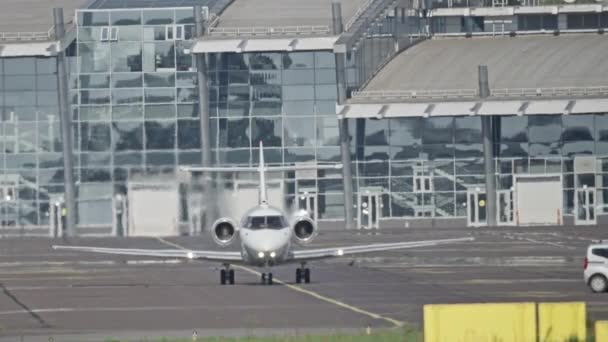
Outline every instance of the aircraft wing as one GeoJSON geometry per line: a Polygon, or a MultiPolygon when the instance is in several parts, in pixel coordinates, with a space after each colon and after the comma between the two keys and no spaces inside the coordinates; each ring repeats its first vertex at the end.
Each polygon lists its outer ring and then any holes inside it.
{"type": "Polygon", "coordinates": [[[433,246],[443,244],[458,243],[463,242],[474,241],[474,238],[470,237],[468,238],[464,238],[437,240],[407,242],[391,243],[384,243],[365,245],[342,247],[337,247],[317,249],[309,249],[293,251],[291,261],[294,262],[314,260],[341,257],[351,255],[385,251],[401,249],[405,249],[418,247],[433,246]]]}
{"type": "Polygon", "coordinates": [[[203,260],[223,263],[224,262],[234,264],[242,263],[242,257],[240,252],[208,251],[187,250],[177,249],[166,249],[162,250],[152,249],[129,249],[113,248],[99,247],[77,246],[52,246],[53,249],[58,250],[97,253],[115,255],[140,256],[163,258],[170,258],[194,260],[203,260]]]}

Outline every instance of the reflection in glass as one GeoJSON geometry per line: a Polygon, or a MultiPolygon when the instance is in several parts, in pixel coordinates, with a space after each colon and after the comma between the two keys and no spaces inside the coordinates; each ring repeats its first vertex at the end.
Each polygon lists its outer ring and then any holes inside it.
{"type": "Polygon", "coordinates": [[[262,141],[265,147],[274,147],[272,146],[280,147],[282,144],[282,118],[254,118],[252,121],[252,142],[253,146],[258,146],[262,141]]]}
{"type": "Polygon", "coordinates": [[[145,133],[146,149],[175,149],[175,121],[145,121],[145,133]]]}
{"type": "Polygon", "coordinates": [[[114,149],[116,151],[135,150],[139,150],[143,149],[143,122],[136,122],[123,121],[119,122],[112,122],[113,133],[114,149]]]}
{"type": "Polygon", "coordinates": [[[314,117],[308,118],[287,118],[284,120],[285,132],[285,146],[298,146],[302,147],[307,146],[313,146],[315,140],[314,117]]]}

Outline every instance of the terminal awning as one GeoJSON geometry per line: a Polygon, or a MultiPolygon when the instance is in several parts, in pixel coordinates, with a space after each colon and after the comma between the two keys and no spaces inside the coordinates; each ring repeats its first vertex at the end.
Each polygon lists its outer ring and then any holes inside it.
{"type": "Polygon", "coordinates": [[[38,56],[53,56],[57,55],[58,46],[58,42],[54,41],[50,41],[48,42],[44,42],[12,43],[4,44],[0,45],[0,57],[15,57],[38,56]]]}
{"type": "Polygon", "coordinates": [[[424,117],[478,115],[520,115],[567,114],[601,113],[608,112],[608,99],[591,99],[565,100],[527,100],[481,101],[466,101],[414,103],[349,103],[337,108],[337,114],[347,118],[380,118],[403,117],[424,117]]]}
{"type": "Polygon", "coordinates": [[[305,37],[283,38],[274,39],[270,38],[256,39],[247,38],[237,39],[205,39],[197,41],[192,48],[192,53],[210,53],[233,52],[237,53],[250,52],[273,51],[300,51],[333,50],[333,46],[338,37],[333,36],[331,37],[305,37]]]}

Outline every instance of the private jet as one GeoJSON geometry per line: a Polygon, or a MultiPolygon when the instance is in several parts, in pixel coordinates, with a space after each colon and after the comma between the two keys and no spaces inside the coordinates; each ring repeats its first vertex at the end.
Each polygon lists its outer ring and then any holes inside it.
{"type": "Polygon", "coordinates": [[[185,167],[180,170],[187,172],[257,172],[259,176],[259,192],[258,205],[247,212],[238,225],[233,218],[226,217],[216,220],[211,228],[211,234],[214,241],[219,247],[228,247],[240,239],[240,251],[216,251],[173,249],[166,250],[112,248],[80,246],[52,246],[56,250],[60,250],[121,255],[200,260],[219,263],[223,266],[220,271],[220,284],[235,284],[235,273],[233,265],[245,265],[263,268],[265,272],[261,273],[261,284],[273,284],[272,267],[283,264],[300,264],[295,273],[295,283],[311,283],[311,272],[307,266],[309,262],[325,259],[342,257],[360,254],[473,241],[472,237],[438,240],[416,241],[310,249],[306,249],[318,234],[316,222],[307,211],[298,211],[290,215],[283,211],[272,206],[268,202],[265,172],[293,171],[306,169],[315,170],[342,169],[342,165],[280,166],[265,166],[262,142],[260,144],[259,167],[185,167]],[[293,249],[294,244],[304,249],[293,249]]]}

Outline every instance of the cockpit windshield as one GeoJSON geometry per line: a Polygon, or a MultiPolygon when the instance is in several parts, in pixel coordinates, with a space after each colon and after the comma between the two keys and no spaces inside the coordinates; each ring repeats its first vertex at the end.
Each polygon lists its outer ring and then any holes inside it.
{"type": "Polygon", "coordinates": [[[280,229],[288,226],[288,224],[283,216],[248,216],[245,223],[243,228],[254,229],[280,229]]]}

